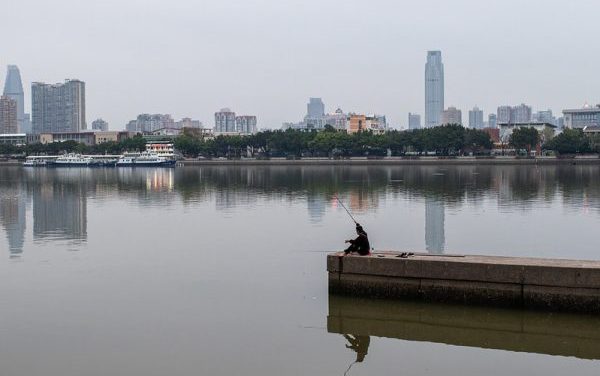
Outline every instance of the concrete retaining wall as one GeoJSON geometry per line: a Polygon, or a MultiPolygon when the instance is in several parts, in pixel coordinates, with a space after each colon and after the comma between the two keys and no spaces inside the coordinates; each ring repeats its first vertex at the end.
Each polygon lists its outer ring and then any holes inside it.
{"type": "Polygon", "coordinates": [[[409,298],[436,301],[555,310],[582,312],[600,312],[600,262],[525,258],[478,256],[453,256],[420,254],[407,258],[399,258],[397,253],[380,253],[365,257],[357,256],[343,256],[339,253],[328,255],[327,265],[330,292],[358,296],[389,298],[409,298]]]}

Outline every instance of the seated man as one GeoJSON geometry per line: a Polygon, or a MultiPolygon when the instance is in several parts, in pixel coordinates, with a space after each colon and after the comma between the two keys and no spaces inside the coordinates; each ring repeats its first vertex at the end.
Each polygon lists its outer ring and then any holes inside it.
{"type": "Polygon", "coordinates": [[[360,224],[356,223],[356,231],[359,236],[355,239],[347,240],[345,242],[351,244],[345,251],[344,249],[345,254],[353,253],[355,252],[360,255],[365,256],[370,254],[370,246],[367,234],[364,230],[360,224]]]}

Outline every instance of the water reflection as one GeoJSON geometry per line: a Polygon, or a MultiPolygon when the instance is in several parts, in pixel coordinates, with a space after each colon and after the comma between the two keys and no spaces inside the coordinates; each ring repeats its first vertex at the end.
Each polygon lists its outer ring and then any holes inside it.
{"type": "Polygon", "coordinates": [[[600,318],[595,316],[576,315],[462,306],[443,305],[415,302],[356,299],[329,295],[328,332],[337,334],[354,333],[354,338],[371,336],[400,339],[410,341],[421,341],[479,348],[575,357],[583,359],[600,359],[600,318]]]}
{"type": "Polygon", "coordinates": [[[600,212],[600,166],[455,166],[442,169],[434,166],[284,166],[212,167],[208,166],[171,169],[25,169],[17,167],[0,167],[0,222],[12,255],[22,252],[26,239],[28,204],[31,208],[33,240],[61,239],[84,243],[88,236],[87,213],[88,198],[98,201],[119,199],[136,200],[138,207],[169,206],[176,201],[189,206],[201,202],[214,202],[215,209],[226,211],[241,207],[251,207],[264,202],[291,203],[305,205],[311,224],[321,224],[329,210],[343,210],[335,205],[334,196],[338,196],[357,214],[375,213],[386,203],[399,201],[416,202],[424,206],[425,249],[433,253],[442,253],[446,246],[446,211],[494,200],[500,209],[527,211],[557,202],[569,211],[600,212]]]}

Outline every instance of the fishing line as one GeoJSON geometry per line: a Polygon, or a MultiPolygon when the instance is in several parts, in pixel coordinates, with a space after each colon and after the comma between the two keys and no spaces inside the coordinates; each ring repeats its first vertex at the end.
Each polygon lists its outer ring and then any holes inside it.
{"type": "Polygon", "coordinates": [[[337,195],[334,196],[336,199],[345,210],[347,213],[351,218],[355,224],[359,224],[358,223],[347,208],[339,198],[338,198],[337,195]]]}

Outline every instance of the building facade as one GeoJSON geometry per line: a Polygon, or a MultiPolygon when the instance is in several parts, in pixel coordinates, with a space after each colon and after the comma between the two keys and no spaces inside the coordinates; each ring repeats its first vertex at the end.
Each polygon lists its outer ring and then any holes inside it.
{"type": "Polygon", "coordinates": [[[175,123],[171,115],[167,114],[139,114],[136,119],[129,122],[126,126],[126,130],[130,132],[145,133],[155,132],[160,129],[168,129],[175,128],[175,123]]]}
{"type": "Polygon", "coordinates": [[[408,129],[411,130],[420,129],[421,127],[421,116],[418,114],[409,113],[408,116],[408,129]]]}
{"type": "Polygon", "coordinates": [[[306,118],[322,118],[325,114],[325,106],[321,98],[309,98],[309,102],[307,105],[307,111],[306,118]]]}
{"type": "Polygon", "coordinates": [[[427,58],[427,62],[425,66],[425,127],[431,127],[439,125],[442,123],[442,114],[444,110],[444,69],[441,55],[441,51],[428,51],[427,58]]]}
{"type": "Polygon", "coordinates": [[[347,116],[348,118],[347,114],[345,114],[341,108],[337,108],[335,112],[332,114],[330,113],[325,115],[325,125],[330,125],[336,129],[339,130],[345,130],[346,128],[347,116]]]}
{"type": "Polygon", "coordinates": [[[385,116],[379,115],[370,115],[356,114],[352,114],[348,116],[347,125],[347,132],[351,134],[353,133],[362,132],[368,131],[377,134],[382,134],[386,131],[385,116]]]}
{"type": "Polygon", "coordinates": [[[203,125],[201,121],[197,120],[193,120],[190,118],[186,117],[177,122],[175,122],[175,128],[181,129],[186,128],[203,128],[203,125]]]}
{"type": "Polygon", "coordinates": [[[16,102],[17,110],[17,126],[18,132],[25,132],[27,129],[26,117],[24,111],[24,94],[20,72],[16,65],[9,65],[7,68],[7,74],[4,89],[4,95],[12,99],[16,102]]]}
{"type": "Polygon", "coordinates": [[[66,80],[65,83],[52,85],[38,82],[32,84],[32,125],[34,133],[73,132],[79,132],[86,129],[85,106],[85,82],[77,80],[66,80]]]}
{"type": "Polygon", "coordinates": [[[600,126],[600,103],[594,107],[587,105],[580,109],[569,109],[563,110],[564,128],[569,128],[582,129],[586,127],[595,127],[600,126]]]}
{"type": "Polygon", "coordinates": [[[488,118],[488,122],[487,127],[490,128],[497,128],[497,115],[495,114],[489,114],[488,118]]]}
{"type": "Polygon", "coordinates": [[[94,131],[98,131],[107,132],[109,127],[108,128],[108,123],[102,119],[98,119],[92,122],[92,130],[94,131]]]}
{"type": "Polygon", "coordinates": [[[257,120],[256,116],[244,115],[242,116],[236,116],[235,120],[236,122],[236,131],[242,134],[252,134],[256,133],[257,129],[257,120]]]}
{"type": "Polygon", "coordinates": [[[215,133],[227,133],[236,132],[236,115],[233,111],[228,108],[224,108],[215,113],[215,133]]]}
{"type": "Polygon", "coordinates": [[[484,128],[483,111],[478,108],[479,107],[474,107],[473,109],[469,111],[469,125],[468,123],[469,128],[477,129],[481,129],[484,128]]]}
{"type": "Polygon", "coordinates": [[[497,112],[497,124],[520,123],[527,123],[532,121],[532,107],[525,104],[521,104],[517,106],[502,106],[498,107],[497,112]]]}
{"type": "Polygon", "coordinates": [[[18,127],[18,122],[17,118],[18,110],[18,105],[15,100],[8,96],[0,96],[0,134],[15,134],[19,132],[18,127]]]}
{"type": "Polygon", "coordinates": [[[449,107],[449,108],[443,111],[442,116],[441,123],[442,125],[453,124],[458,124],[462,125],[462,111],[454,107],[449,107]]]}

